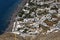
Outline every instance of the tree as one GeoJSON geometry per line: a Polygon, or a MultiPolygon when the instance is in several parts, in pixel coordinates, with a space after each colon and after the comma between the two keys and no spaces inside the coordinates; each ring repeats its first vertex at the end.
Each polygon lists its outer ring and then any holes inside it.
{"type": "Polygon", "coordinates": [[[18,21],[23,21],[23,18],[19,18],[18,21]]]}
{"type": "Polygon", "coordinates": [[[22,16],[24,13],[24,11],[22,11],[18,13],[18,16],[21,17],[22,17],[22,16]]]}
{"type": "Polygon", "coordinates": [[[19,31],[21,29],[19,28],[16,30],[19,31]]]}
{"type": "Polygon", "coordinates": [[[23,33],[26,33],[28,30],[29,29],[24,29],[23,33]]]}

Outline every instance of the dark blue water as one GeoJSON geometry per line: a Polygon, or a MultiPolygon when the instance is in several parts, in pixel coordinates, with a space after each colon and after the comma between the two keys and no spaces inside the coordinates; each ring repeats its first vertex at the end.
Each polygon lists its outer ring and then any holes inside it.
{"type": "Polygon", "coordinates": [[[5,31],[8,26],[9,21],[7,20],[9,20],[11,15],[12,15],[11,11],[13,11],[18,3],[18,1],[23,1],[21,0],[0,0],[0,34],[4,32],[2,31],[5,31]]]}

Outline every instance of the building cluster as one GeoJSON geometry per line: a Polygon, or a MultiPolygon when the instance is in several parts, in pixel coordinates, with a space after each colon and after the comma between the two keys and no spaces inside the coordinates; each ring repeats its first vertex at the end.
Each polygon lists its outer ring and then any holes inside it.
{"type": "Polygon", "coordinates": [[[60,7],[58,6],[59,4],[54,1],[49,1],[47,5],[47,2],[38,0],[31,0],[25,4],[23,8],[20,12],[18,12],[15,22],[14,21],[12,32],[20,35],[22,36],[26,35],[25,36],[31,35],[29,36],[34,35],[36,35],[41,33],[42,34],[47,34],[51,32],[56,30],[60,30],[60,7]]]}

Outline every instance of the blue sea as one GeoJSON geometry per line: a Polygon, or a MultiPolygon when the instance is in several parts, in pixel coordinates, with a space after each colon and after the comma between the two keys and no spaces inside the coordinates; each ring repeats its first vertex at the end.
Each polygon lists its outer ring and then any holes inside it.
{"type": "Polygon", "coordinates": [[[11,12],[15,9],[18,3],[18,1],[23,1],[21,0],[0,0],[0,34],[1,34],[5,31],[8,26],[10,18],[12,14],[11,12]]]}

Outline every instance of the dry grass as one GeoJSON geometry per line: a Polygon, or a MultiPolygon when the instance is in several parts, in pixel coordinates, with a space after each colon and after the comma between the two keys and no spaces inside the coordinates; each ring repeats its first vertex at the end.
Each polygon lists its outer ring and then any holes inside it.
{"type": "Polygon", "coordinates": [[[60,40],[60,31],[56,33],[52,33],[45,35],[39,34],[36,38],[35,40],[60,40]]]}
{"type": "MultiPolygon", "coordinates": [[[[60,31],[56,33],[54,33],[54,32],[46,35],[40,34],[39,33],[36,37],[32,36],[34,37],[31,36],[29,36],[31,37],[27,36],[24,38],[18,35],[16,36],[16,40],[60,40],[60,31]]],[[[7,34],[0,35],[0,40],[15,40],[15,37],[14,39],[15,35],[11,33],[5,33],[7,34]]]]}
{"type": "Polygon", "coordinates": [[[16,36],[15,38],[15,34],[10,33],[6,33],[2,35],[0,35],[0,40],[16,40],[14,39],[19,40],[24,40],[21,36],[17,35],[16,36]]]}
{"type": "Polygon", "coordinates": [[[59,20],[53,21],[46,20],[44,21],[47,25],[52,26],[54,25],[52,24],[56,24],[58,21],[59,20]]]}

